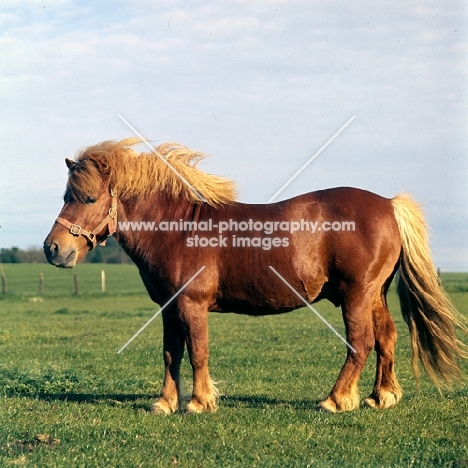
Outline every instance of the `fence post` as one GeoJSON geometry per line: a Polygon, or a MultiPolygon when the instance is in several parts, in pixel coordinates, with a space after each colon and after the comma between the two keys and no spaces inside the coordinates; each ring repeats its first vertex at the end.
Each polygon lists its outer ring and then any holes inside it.
{"type": "Polygon", "coordinates": [[[2,288],[2,293],[5,294],[7,293],[7,288],[6,277],[4,273],[1,274],[2,288]]]}
{"type": "Polygon", "coordinates": [[[42,271],[39,275],[39,294],[41,294],[43,293],[44,281],[44,277],[42,271]]]}
{"type": "Polygon", "coordinates": [[[75,295],[78,295],[79,293],[79,282],[78,275],[76,274],[74,274],[74,281],[75,295]]]}
{"type": "Polygon", "coordinates": [[[106,280],[105,271],[103,270],[101,270],[101,289],[102,293],[106,292],[106,280]]]}

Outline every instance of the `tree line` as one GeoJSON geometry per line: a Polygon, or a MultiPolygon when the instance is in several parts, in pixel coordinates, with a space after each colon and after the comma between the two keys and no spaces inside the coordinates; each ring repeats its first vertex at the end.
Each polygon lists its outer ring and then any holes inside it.
{"type": "MultiPolygon", "coordinates": [[[[132,263],[130,259],[114,239],[111,237],[107,239],[105,247],[99,246],[88,253],[84,260],[85,263],[132,263]]],[[[15,247],[10,248],[0,248],[0,263],[45,263],[46,261],[42,248],[36,247],[31,247],[25,250],[15,247]]]]}

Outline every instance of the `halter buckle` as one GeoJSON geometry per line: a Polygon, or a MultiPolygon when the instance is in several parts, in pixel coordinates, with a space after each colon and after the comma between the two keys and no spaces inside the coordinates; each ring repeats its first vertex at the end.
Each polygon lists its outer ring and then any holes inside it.
{"type": "Polygon", "coordinates": [[[77,236],[79,236],[81,232],[82,228],[81,226],[74,224],[73,223],[70,227],[69,231],[72,235],[77,236]]]}

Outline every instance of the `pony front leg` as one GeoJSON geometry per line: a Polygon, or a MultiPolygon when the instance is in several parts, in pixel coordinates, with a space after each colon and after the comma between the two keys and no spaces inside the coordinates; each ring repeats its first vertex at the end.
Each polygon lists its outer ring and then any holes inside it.
{"type": "Polygon", "coordinates": [[[208,308],[206,304],[193,301],[186,298],[181,298],[179,302],[180,313],[185,326],[186,334],[186,340],[189,357],[193,373],[193,391],[191,399],[187,407],[187,412],[191,413],[212,412],[217,410],[217,402],[218,392],[210,377],[208,367],[209,350],[208,325],[208,308]]]}
{"type": "Polygon", "coordinates": [[[177,311],[173,308],[169,308],[163,311],[163,351],[165,366],[165,373],[162,391],[159,399],[152,405],[152,414],[170,414],[178,410],[180,405],[181,397],[180,366],[184,351],[185,339],[183,326],[177,315],[177,311]]]}

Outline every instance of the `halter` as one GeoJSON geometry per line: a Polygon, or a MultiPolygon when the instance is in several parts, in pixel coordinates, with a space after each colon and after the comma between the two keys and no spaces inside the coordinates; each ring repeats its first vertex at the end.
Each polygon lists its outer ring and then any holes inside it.
{"type": "MultiPolygon", "coordinates": [[[[108,236],[112,236],[116,232],[117,220],[117,197],[111,188],[110,192],[112,199],[112,203],[107,215],[102,222],[91,231],[87,231],[80,226],[62,218],[58,217],[55,222],[69,229],[70,234],[77,237],[81,235],[84,236],[91,245],[90,251],[98,245],[97,234],[106,226],[108,230],[108,236]]],[[[99,243],[104,246],[106,241],[105,239],[99,243]]]]}

